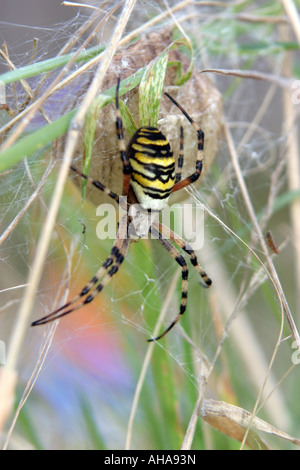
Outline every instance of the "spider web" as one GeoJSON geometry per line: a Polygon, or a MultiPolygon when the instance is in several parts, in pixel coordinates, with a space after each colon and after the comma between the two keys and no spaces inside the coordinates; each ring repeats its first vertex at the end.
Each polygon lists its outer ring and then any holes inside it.
{"type": "MultiPolygon", "coordinates": [[[[163,413],[166,403],[158,395],[159,388],[165,386],[159,368],[167,357],[167,379],[178,392],[179,408],[189,416],[204,376],[216,358],[206,394],[237,401],[246,408],[252,409],[267,368],[279,332],[278,313],[278,300],[261,266],[230,229],[254,248],[256,253],[263,258],[263,252],[255,237],[226,143],[222,137],[218,155],[199,188],[189,188],[186,195],[190,204],[206,207],[204,247],[196,255],[213,281],[211,292],[201,288],[197,275],[189,261],[189,295],[187,313],[165,340],[157,345],[152,369],[145,381],[145,402],[152,396],[154,412],[163,413]],[[237,317],[227,328],[227,320],[237,317]],[[214,357],[220,343],[220,355],[214,357]]],[[[107,448],[123,446],[135,388],[148,346],[145,340],[152,336],[157,319],[165,308],[161,331],[176,317],[180,303],[180,273],[176,264],[155,241],[143,241],[132,245],[120,271],[93,304],[60,322],[36,385],[26,405],[32,426],[38,431],[46,428],[55,429],[56,440],[52,431],[30,442],[18,421],[9,445],[16,446],[21,438],[30,446],[78,448],[88,434],[90,447],[101,445],[92,441],[90,431],[82,430],[81,422],[92,416],[107,448]]],[[[216,86],[223,93],[225,116],[239,154],[239,164],[257,215],[265,232],[270,226],[280,241],[293,238],[286,213],[273,210],[287,183],[284,156],[286,135],[282,130],[279,109],[283,112],[277,85],[243,79],[232,88],[233,78],[214,75],[216,86]]],[[[46,155],[42,152],[1,176],[0,195],[1,234],[6,234],[1,246],[1,272],[5,273],[1,280],[1,340],[7,344],[16,321],[16,312],[22,299],[40,230],[56,180],[57,170],[52,166],[50,150],[46,155]],[[29,208],[23,210],[36,189],[38,194],[29,208]],[[43,178],[48,166],[50,174],[43,178]],[[17,219],[16,227],[9,225],[17,219]]],[[[82,209],[78,190],[68,182],[34,307],[34,319],[51,312],[61,296],[70,297],[78,293],[108,256],[113,242],[109,240],[99,243],[94,242],[97,219],[94,206],[87,201],[82,209]]],[[[244,46],[237,51],[233,29],[228,35],[225,9],[220,8],[217,14],[225,18],[217,32],[209,16],[217,13],[209,7],[201,12],[191,4],[187,13],[179,10],[177,18],[197,43],[196,67],[205,67],[242,69],[246,60],[250,61],[246,45],[263,42],[266,25],[245,29],[244,46]],[[202,36],[188,16],[196,13],[199,21],[203,22],[202,36]],[[223,33],[232,47],[226,56],[219,39],[223,33]],[[207,56],[206,44],[209,40],[215,45],[214,55],[207,56]]],[[[6,21],[1,22],[2,42],[7,40],[10,59],[17,68],[31,61],[34,36],[39,38],[33,62],[53,57],[78,30],[91,13],[87,9],[75,9],[75,16],[53,25],[34,28],[6,21]],[[11,28],[18,34],[8,41],[11,28]]],[[[19,394],[23,391],[46,341],[50,327],[29,329],[20,363],[19,394]]],[[[295,410],[287,408],[287,401],[293,399],[295,392],[291,390],[292,378],[263,408],[276,425],[289,426],[283,415],[293,416],[295,410]]],[[[90,82],[92,72],[87,72],[62,93],[54,95],[45,110],[52,121],[72,107],[79,84],[90,82]]],[[[166,11],[165,2],[147,2],[136,7],[131,29],[166,11]]],[[[284,53],[277,59],[266,51],[251,59],[251,69],[272,74],[279,73],[284,53]]],[[[141,434],[150,412],[145,405],[135,421],[133,447],[146,448],[148,438],[155,447],[154,431],[141,434]]],[[[290,350],[284,342],[279,349],[269,382],[269,392],[290,366],[290,350]]],[[[288,294],[293,300],[293,270],[287,266],[292,251],[283,243],[280,249],[287,254],[278,263],[278,270],[282,269],[288,294]]],[[[15,112],[25,100],[27,95],[19,84],[7,89],[7,101],[15,112]]],[[[116,19],[110,18],[98,32],[97,41],[106,44],[116,19]]],[[[40,115],[31,124],[29,130],[39,127],[44,121],[40,115]]],[[[60,156],[64,144],[59,141],[55,156],[60,156]]],[[[106,1],[96,5],[107,13],[106,1]]],[[[35,77],[30,82],[33,90],[38,82],[35,77]]],[[[102,157],[109,162],[109,149],[102,157]]],[[[150,32],[163,25],[157,22],[150,32]]],[[[40,89],[41,94],[46,88],[50,79],[40,89]]],[[[274,40],[279,32],[273,28],[274,40]]],[[[123,66],[131,67],[124,59],[123,66]]],[[[187,416],[182,422],[187,425],[187,416]]]]}

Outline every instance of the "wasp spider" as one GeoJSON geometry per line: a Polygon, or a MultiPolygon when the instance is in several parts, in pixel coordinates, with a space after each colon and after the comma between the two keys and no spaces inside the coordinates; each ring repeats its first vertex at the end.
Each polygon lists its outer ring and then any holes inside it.
{"type": "MultiPolygon", "coordinates": [[[[126,149],[123,133],[123,126],[119,106],[119,95],[120,79],[118,79],[116,90],[116,130],[118,139],[120,156],[123,164],[123,196],[126,196],[129,206],[137,203],[146,211],[161,211],[166,204],[171,193],[179,190],[195,182],[201,175],[203,163],[203,156],[204,134],[182,107],[169,94],[165,93],[168,98],[177,106],[192,125],[197,133],[198,145],[194,173],[184,179],[180,179],[184,160],[183,147],[183,127],[180,128],[180,152],[177,165],[177,170],[175,174],[175,160],[168,141],[164,135],[156,128],[143,126],[136,131],[126,149]]],[[[91,302],[98,295],[119,269],[127,253],[130,242],[134,237],[129,229],[132,219],[130,212],[125,210],[120,222],[116,239],[109,256],[92,279],[85,286],[80,293],[61,307],[46,316],[32,323],[33,326],[40,325],[55,320],[72,312],[91,302]]],[[[188,269],[186,261],[175,245],[179,247],[189,255],[192,264],[200,275],[200,282],[205,287],[209,287],[212,282],[198,263],[197,259],[192,247],[171,230],[155,220],[149,224],[148,230],[163,246],[180,266],[182,270],[182,280],[181,301],[179,313],[166,330],[156,337],[147,341],[153,341],[161,338],[174,327],[186,310],[188,287],[188,269]]],[[[106,187],[102,183],[87,176],[72,166],[73,171],[105,193],[116,202],[122,206],[123,198],[106,187]]]]}

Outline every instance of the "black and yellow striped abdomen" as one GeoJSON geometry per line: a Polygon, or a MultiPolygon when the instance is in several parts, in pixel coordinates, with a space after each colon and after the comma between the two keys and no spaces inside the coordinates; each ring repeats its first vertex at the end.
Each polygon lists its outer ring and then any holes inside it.
{"type": "Polygon", "coordinates": [[[142,127],[136,131],[129,144],[127,151],[132,170],[130,183],[137,200],[145,209],[157,210],[161,210],[167,202],[174,185],[175,179],[175,162],[171,148],[167,139],[157,128],[149,127],[142,127]]]}

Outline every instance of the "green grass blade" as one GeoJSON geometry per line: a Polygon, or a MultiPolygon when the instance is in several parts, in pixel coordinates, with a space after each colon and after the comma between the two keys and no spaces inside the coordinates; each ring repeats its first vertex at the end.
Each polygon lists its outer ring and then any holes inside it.
{"type": "MultiPolygon", "coordinates": [[[[69,54],[59,56],[22,67],[16,70],[13,70],[0,75],[0,81],[6,84],[14,83],[22,79],[26,79],[44,73],[48,72],[65,65],[75,56],[74,52],[69,54]]],[[[75,60],[75,63],[82,62],[86,62],[93,58],[103,51],[106,47],[97,45],[95,47],[82,51],[75,60]]]]}
{"type": "Polygon", "coordinates": [[[57,138],[67,132],[70,123],[75,114],[76,110],[73,110],[51,123],[21,138],[11,147],[0,153],[0,172],[3,172],[9,169],[16,164],[20,162],[23,158],[28,157],[38,151],[57,138]]]}
{"type": "MultiPolygon", "coordinates": [[[[0,153],[0,172],[6,171],[16,164],[23,160],[23,158],[28,157],[41,149],[51,142],[65,134],[69,127],[71,121],[77,111],[77,108],[59,118],[55,121],[19,139],[14,145],[0,153]]],[[[122,81],[120,92],[121,95],[137,86],[145,69],[140,69],[139,71],[122,81]]],[[[115,85],[105,92],[95,100],[94,105],[99,107],[98,110],[112,100],[115,95],[115,85]]],[[[91,139],[91,134],[89,138],[91,139]]]]}
{"type": "Polygon", "coordinates": [[[129,136],[131,136],[137,131],[138,127],[136,124],[132,115],[128,108],[123,101],[120,100],[119,105],[123,123],[129,136]]]}

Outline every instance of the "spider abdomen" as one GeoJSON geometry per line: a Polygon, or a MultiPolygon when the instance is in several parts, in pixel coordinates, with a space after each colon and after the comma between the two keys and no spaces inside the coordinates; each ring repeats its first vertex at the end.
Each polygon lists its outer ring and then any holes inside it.
{"type": "Polygon", "coordinates": [[[175,182],[175,162],[171,148],[169,143],[165,136],[156,128],[150,127],[142,127],[135,132],[128,146],[127,152],[132,170],[130,183],[137,200],[145,209],[156,210],[161,210],[166,204],[175,182]]]}

